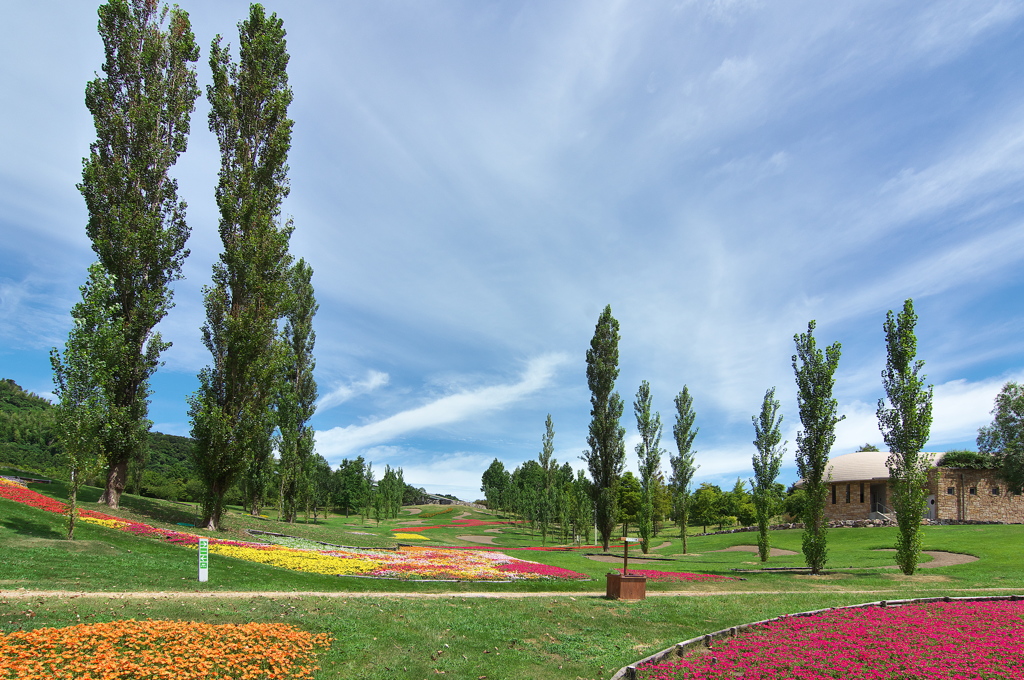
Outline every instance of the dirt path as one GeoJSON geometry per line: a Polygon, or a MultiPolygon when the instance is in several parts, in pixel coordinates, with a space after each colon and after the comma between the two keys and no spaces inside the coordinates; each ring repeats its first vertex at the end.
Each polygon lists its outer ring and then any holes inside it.
{"type": "MultiPolygon", "coordinates": [[[[297,591],[243,592],[234,591],[212,592],[94,592],[17,590],[13,591],[0,591],[0,602],[38,598],[102,598],[132,600],[186,599],[190,600],[217,599],[272,598],[292,599],[303,597],[318,597],[338,599],[381,598],[455,599],[459,598],[508,599],[523,598],[568,597],[572,599],[605,598],[604,593],[599,591],[579,592],[506,592],[428,593],[396,592],[331,592],[297,591]]],[[[788,591],[655,591],[646,593],[648,597],[703,597],[749,595],[792,595],[808,594],[807,590],[788,591]]],[[[944,588],[936,592],[945,593],[978,593],[1019,592],[1020,588],[944,588]]],[[[867,594],[907,594],[907,588],[898,589],[852,590],[834,591],[834,593],[867,594]]]]}
{"type": "Polygon", "coordinates": [[[402,511],[407,512],[411,515],[416,515],[421,513],[423,509],[419,508],[407,508],[402,511]]]}
{"type": "MultiPolygon", "coordinates": [[[[721,550],[709,551],[707,552],[743,552],[758,553],[760,549],[756,546],[750,545],[736,545],[721,550]]],[[[797,552],[785,549],[775,548],[770,548],[770,556],[774,557],[796,555],[801,554],[797,552]]]]}
{"type": "MultiPolygon", "coordinates": [[[[591,560],[606,563],[614,563],[619,564],[623,562],[623,558],[618,556],[610,555],[588,555],[587,558],[591,560]]],[[[661,562],[664,560],[653,560],[640,557],[635,558],[631,557],[628,562],[631,564],[648,564],[661,562]]]]}

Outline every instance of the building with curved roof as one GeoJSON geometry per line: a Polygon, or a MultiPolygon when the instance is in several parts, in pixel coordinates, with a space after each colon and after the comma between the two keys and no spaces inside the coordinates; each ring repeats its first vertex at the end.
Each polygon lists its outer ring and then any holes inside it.
{"type": "MultiPolygon", "coordinates": [[[[1008,493],[996,470],[986,469],[935,467],[943,454],[936,452],[922,452],[922,456],[930,457],[933,467],[929,470],[926,518],[934,520],[970,520],[1024,523],[1024,497],[1008,493]]],[[[855,452],[830,458],[828,469],[829,495],[826,499],[825,516],[831,520],[893,519],[895,515],[891,505],[892,494],[886,462],[890,452],[855,452]]]]}

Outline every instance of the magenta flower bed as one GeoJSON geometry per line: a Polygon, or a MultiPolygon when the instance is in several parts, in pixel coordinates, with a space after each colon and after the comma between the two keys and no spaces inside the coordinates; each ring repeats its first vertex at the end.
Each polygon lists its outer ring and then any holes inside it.
{"type": "MultiPolygon", "coordinates": [[[[740,580],[736,577],[732,577],[707,574],[698,574],[682,572],[668,572],[649,570],[645,570],[629,569],[629,575],[634,576],[643,576],[653,581],[670,582],[716,581],[729,580],[740,580]]],[[[620,567],[616,571],[623,572],[620,567]]]]}
{"type": "Polygon", "coordinates": [[[706,655],[641,667],[639,677],[648,680],[713,679],[778,680],[793,678],[808,680],[840,678],[854,680],[932,680],[962,678],[1024,678],[1024,601],[994,601],[990,602],[944,602],[884,608],[880,607],[842,609],[805,617],[792,617],[759,626],[719,645],[706,655]]]}
{"type": "Polygon", "coordinates": [[[590,580],[587,575],[567,569],[559,567],[537,563],[527,562],[512,562],[496,566],[499,571],[509,573],[540,574],[547,577],[566,579],[577,579],[590,580]]]}

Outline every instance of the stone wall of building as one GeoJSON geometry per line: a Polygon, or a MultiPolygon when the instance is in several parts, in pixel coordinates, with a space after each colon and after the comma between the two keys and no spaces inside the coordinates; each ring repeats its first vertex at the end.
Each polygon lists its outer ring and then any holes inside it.
{"type": "Polygon", "coordinates": [[[1011,523],[1024,523],[1024,496],[1007,493],[1005,482],[998,477],[995,470],[983,470],[960,468],[937,468],[937,478],[934,472],[932,476],[936,496],[938,520],[966,520],[1011,523]]]}
{"type": "Polygon", "coordinates": [[[870,515],[870,489],[871,481],[863,482],[842,482],[830,484],[829,492],[826,498],[825,515],[828,520],[851,520],[868,519],[870,515]]]}

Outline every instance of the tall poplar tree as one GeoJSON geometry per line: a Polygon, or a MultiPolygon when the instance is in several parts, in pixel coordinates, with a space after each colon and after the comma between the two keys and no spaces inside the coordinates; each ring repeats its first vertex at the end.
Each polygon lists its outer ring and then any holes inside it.
{"type": "Polygon", "coordinates": [[[828,462],[830,452],[835,440],[835,425],[846,417],[837,415],[838,405],[832,394],[835,373],[841,354],[841,344],[836,342],[826,348],[824,352],[818,349],[813,334],[815,323],[811,320],[807,332],[794,335],[797,353],[791,357],[796,378],[798,407],[803,430],[797,433],[797,469],[804,483],[806,502],[804,507],[802,548],[806,563],[812,574],[819,574],[827,560],[827,523],[824,513],[828,484],[828,462]]]}
{"type": "Polygon", "coordinates": [[[781,425],[784,417],[778,413],[781,403],[775,399],[775,387],[766,391],[759,416],[752,416],[755,433],[754,444],[757,450],[752,459],[752,463],[755,476],[751,481],[752,496],[759,533],[758,540],[759,555],[762,562],[768,561],[770,553],[769,524],[771,519],[781,507],[782,499],[777,491],[776,479],[780,473],[782,460],[786,450],[781,444],[781,425]]]}
{"type": "Polygon", "coordinates": [[[896,563],[904,574],[911,575],[915,572],[921,549],[922,535],[920,524],[925,508],[929,460],[919,454],[928,439],[932,417],[932,387],[924,388],[924,376],[919,375],[925,361],[915,360],[917,343],[914,331],[917,319],[911,299],[906,299],[903,309],[895,318],[892,311],[888,311],[884,327],[887,349],[887,363],[881,377],[891,406],[887,408],[884,399],[879,399],[877,413],[880,431],[891,452],[887,460],[899,532],[896,544],[896,563]]]}
{"type": "Polygon", "coordinates": [[[220,527],[225,491],[244,473],[250,509],[261,496],[270,455],[269,443],[275,417],[271,409],[284,352],[277,338],[277,321],[284,315],[290,264],[288,245],[292,224],[281,220],[281,203],[289,191],[286,163],[293,123],[286,114],[292,99],[286,69],[289,60],[282,21],[274,14],[267,16],[260,4],[252,4],[248,19],[239,23],[239,63],[234,63],[220,35],[213,40],[209,60],[214,80],[206,89],[210,104],[209,125],[220,145],[221,163],[216,199],[220,212],[219,230],[224,249],[213,269],[213,284],[204,290],[207,321],[203,329],[203,340],[213,357],[213,363],[199,374],[200,388],[190,399],[196,469],[207,486],[203,525],[209,528],[220,527]]]}
{"type": "Polygon", "coordinates": [[[588,385],[591,391],[591,422],[589,427],[588,446],[581,457],[587,464],[593,482],[591,490],[596,509],[596,524],[604,550],[608,550],[610,539],[617,523],[616,486],[624,468],[625,454],[625,430],[619,423],[623,410],[623,402],[618,393],[614,392],[614,383],[618,375],[618,359],[619,323],[613,318],[609,304],[600,315],[591,344],[586,356],[588,385]]]}
{"type": "Polygon", "coordinates": [[[661,469],[661,454],[660,441],[662,429],[660,414],[652,411],[652,398],[649,384],[645,379],[639,387],[634,404],[634,409],[640,440],[635,449],[638,457],[638,467],[642,497],[638,525],[638,531],[640,536],[642,552],[649,553],[650,539],[654,532],[654,492],[661,469]]]}
{"type": "Polygon", "coordinates": [[[695,413],[692,407],[692,397],[688,390],[686,385],[674,400],[676,408],[676,419],[673,430],[678,455],[669,457],[672,470],[670,481],[676,518],[679,525],[683,546],[683,553],[687,553],[687,533],[692,497],[692,481],[695,473],[699,466],[694,466],[694,457],[696,452],[692,450],[692,443],[700,428],[693,428],[695,421],[695,413]]]}
{"type": "Polygon", "coordinates": [[[189,231],[185,218],[186,204],[177,197],[177,182],[168,175],[171,167],[186,148],[194,102],[199,93],[193,65],[199,56],[187,13],[150,0],[112,0],[98,8],[98,29],[105,48],[104,74],[87,83],[85,102],[94,119],[96,139],[83,163],[82,181],[78,186],[88,209],[87,235],[112,287],[112,304],[105,322],[120,339],[100,360],[110,368],[103,373],[103,446],[106,481],[99,502],[117,508],[127,481],[128,462],[144,458],[148,427],[148,381],[158,366],[160,353],[171,345],[152,330],[173,305],[170,283],[180,278],[189,231]]]}
{"type": "Polygon", "coordinates": [[[285,353],[278,385],[277,410],[277,423],[279,428],[280,484],[280,501],[285,521],[294,522],[301,506],[302,490],[309,475],[314,448],[314,432],[308,423],[315,411],[315,404],[318,394],[313,371],[315,367],[313,352],[315,337],[312,322],[318,308],[312,284],[312,268],[301,258],[291,270],[286,323],[282,333],[282,341],[285,353]]]}

